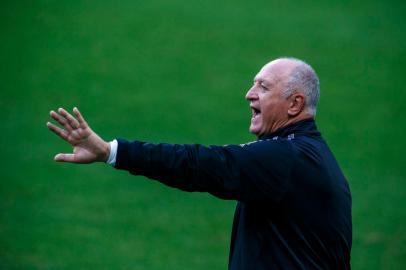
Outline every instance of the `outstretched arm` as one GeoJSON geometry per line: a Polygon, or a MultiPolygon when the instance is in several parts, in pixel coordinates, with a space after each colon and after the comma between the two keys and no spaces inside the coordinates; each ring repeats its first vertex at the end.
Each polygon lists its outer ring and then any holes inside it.
{"type": "Polygon", "coordinates": [[[98,136],[88,125],[77,108],[76,107],[72,110],[76,117],[76,119],[63,108],[59,108],[58,112],[52,111],[50,112],[50,116],[60,124],[64,128],[61,128],[49,122],[47,123],[47,127],[58,136],[69,143],[73,148],[73,153],[59,153],[54,157],[54,161],[76,163],[92,163],[97,161],[106,162],[110,153],[110,145],[98,136]]]}

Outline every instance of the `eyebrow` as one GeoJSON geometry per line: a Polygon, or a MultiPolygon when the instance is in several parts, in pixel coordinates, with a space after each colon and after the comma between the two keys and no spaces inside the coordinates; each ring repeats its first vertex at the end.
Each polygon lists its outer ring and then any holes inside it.
{"type": "Polygon", "coordinates": [[[264,80],[262,78],[254,77],[253,82],[261,82],[264,80]]]}
{"type": "Polygon", "coordinates": [[[255,77],[253,80],[254,83],[257,82],[261,84],[264,83],[267,85],[271,85],[272,83],[270,81],[260,77],[255,77]]]}

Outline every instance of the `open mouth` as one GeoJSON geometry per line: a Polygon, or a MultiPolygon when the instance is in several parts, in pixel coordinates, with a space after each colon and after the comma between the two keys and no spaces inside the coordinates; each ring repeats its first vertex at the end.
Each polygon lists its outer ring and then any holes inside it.
{"type": "Polygon", "coordinates": [[[252,107],[251,106],[252,112],[252,118],[254,118],[259,115],[260,115],[261,111],[259,109],[252,107]]]}

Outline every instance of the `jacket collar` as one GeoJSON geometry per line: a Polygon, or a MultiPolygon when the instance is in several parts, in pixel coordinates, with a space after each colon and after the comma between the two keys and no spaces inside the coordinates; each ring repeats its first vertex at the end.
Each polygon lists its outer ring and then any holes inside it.
{"type": "Polygon", "coordinates": [[[266,139],[271,139],[277,137],[287,137],[298,135],[319,136],[321,135],[319,131],[317,129],[314,119],[310,118],[308,119],[302,120],[288,125],[280,128],[274,132],[266,134],[259,136],[259,139],[263,140],[266,139]]]}

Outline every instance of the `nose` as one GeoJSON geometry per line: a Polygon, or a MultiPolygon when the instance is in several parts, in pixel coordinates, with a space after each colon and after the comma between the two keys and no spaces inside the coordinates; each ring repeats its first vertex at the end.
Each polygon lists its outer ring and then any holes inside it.
{"type": "Polygon", "coordinates": [[[245,99],[249,101],[251,101],[257,99],[258,97],[255,85],[251,87],[246,94],[245,99]]]}

